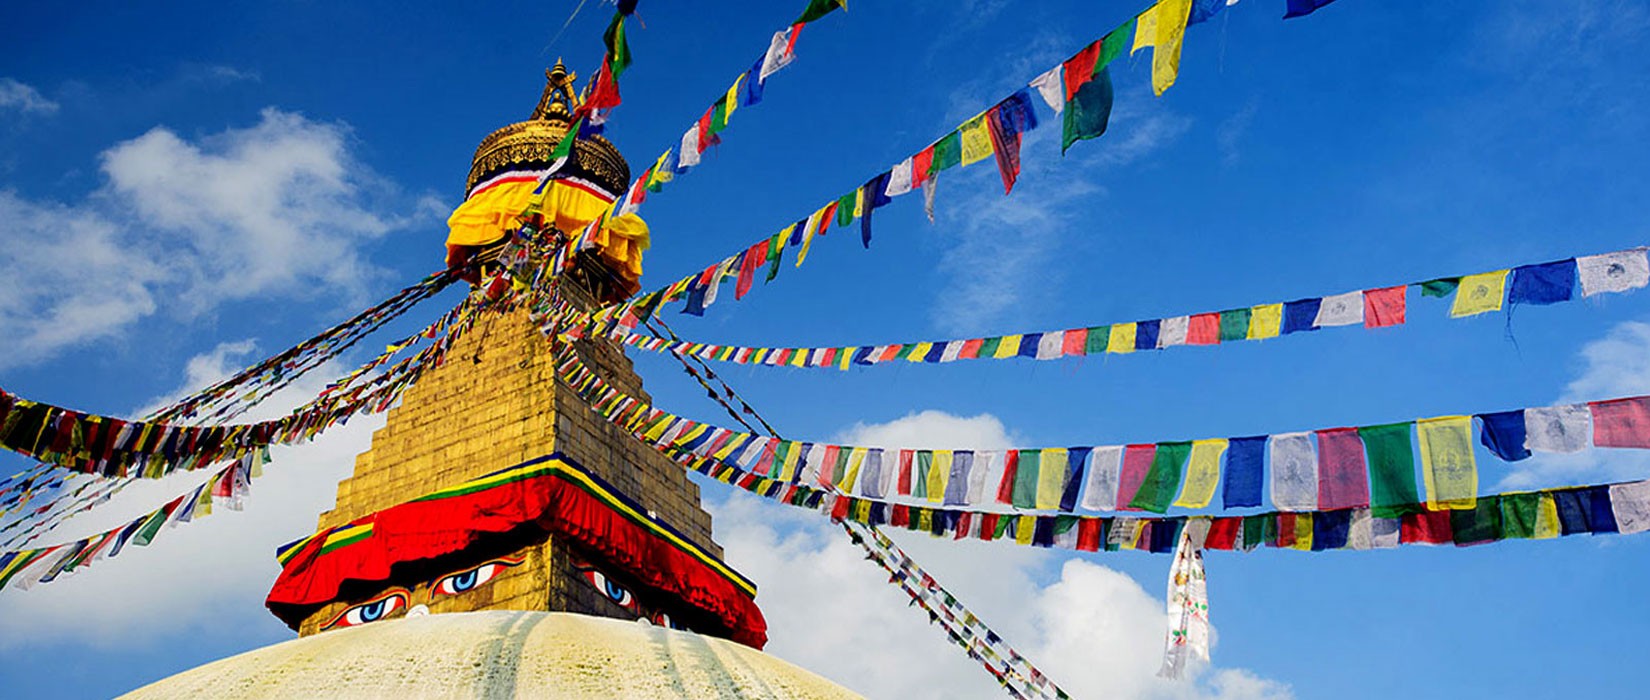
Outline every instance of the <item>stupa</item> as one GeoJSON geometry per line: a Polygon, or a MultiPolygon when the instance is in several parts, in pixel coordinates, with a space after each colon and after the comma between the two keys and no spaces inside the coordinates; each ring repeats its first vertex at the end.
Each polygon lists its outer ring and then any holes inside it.
{"type": "MultiPolygon", "coordinates": [[[[523,309],[487,311],[448,353],[446,361],[407,390],[349,476],[338,484],[335,508],[320,515],[317,533],[281,548],[282,572],[265,603],[303,638],[216,662],[138,690],[133,697],[207,693],[217,696],[306,695],[334,680],[330,695],[401,695],[429,677],[428,694],[463,693],[485,685],[489,696],[550,697],[853,697],[852,693],[806,671],[760,653],[767,636],[754,585],[722,561],[696,487],[679,465],[613,427],[557,381],[552,346],[523,309]],[[423,661],[431,652],[464,660],[459,671],[423,661]],[[617,675],[601,686],[602,668],[617,675]]],[[[448,261],[456,267],[477,266],[506,234],[548,171],[556,178],[543,206],[544,225],[567,231],[595,220],[626,187],[630,169],[614,146],[599,136],[568,134],[578,102],[573,76],[558,62],[531,117],[488,134],[476,151],[466,183],[466,200],[449,222],[448,261]],[[577,138],[558,164],[556,148],[563,138],[577,138]]],[[[644,244],[614,236],[611,246],[585,251],[558,288],[564,299],[583,309],[629,295],[644,244]]],[[[595,339],[577,341],[575,349],[589,367],[632,396],[646,397],[641,380],[618,345],[595,339]]]]}

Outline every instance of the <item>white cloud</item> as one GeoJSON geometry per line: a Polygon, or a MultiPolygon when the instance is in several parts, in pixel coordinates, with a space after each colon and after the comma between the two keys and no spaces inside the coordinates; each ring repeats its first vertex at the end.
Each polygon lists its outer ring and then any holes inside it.
{"type": "MultiPolygon", "coordinates": [[[[355,455],[369,447],[371,432],[384,424],[380,415],[358,417],[346,426],[335,427],[307,445],[274,449],[264,477],[255,481],[241,513],[217,507],[206,520],[164,529],[149,547],[128,547],[117,558],[105,559],[49,584],[0,593],[0,646],[69,642],[115,648],[187,632],[226,637],[261,627],[277,631],[280,625],[263,609],[262,600],[279,570],[272,553],[277,545],[313,533],[318,513],[332,507],[337,481],[351,474],[355,455]]],[[[205,470],[135,482],[103,506],[73,519],[42,539],[43,543],[68,541],[112,528],[192,489],[210,475],[205,470]]],[[[284,415],[292,406],[319,391],[340,368],[326,365],[248,413],[249,421],[284,415]]],[[[189,362],[189,381],[175,393],[180,395],[226,376],[227,361],[252,349],[248,342],[226,344],[189,362]]]]}
{"type": "MultiPolygon", "coordinates": [[[[1618,324],[1603,337],[1585,344],[1579,353],[1582,363],[1580,374],[1569,383],[1557,403],[1577,403],[1594,400],[1650,394],[1650,323],[1630,321],[1618,324]]],[[[1515,464],[1515,469],[1500,481],[1499,489],[1520,489],[1536,487],[1571,485],[1602,480],[1621,480],[1643,478],[1650,474],[1650,455],[1641,450],[1618,450],[1595,448],[1572,454],[1537,453],[1529,459],[1515,464]]]]}
{"type": "MultiPolygon", "coordinates": [[[[761,585],[759,601],[769,622],[769,651],[871,697],[1001,698],[996,682],[931,624],[838,529],[820,516],[733,491],[726,499],[706,501],[729,562],[761,585]]],[[[1241,670],[1196,668],[1191,681],[1171,682],[1156,678],[1166,626],[1165,604],[1123,574],[1073,557],[1061,561],[1062,553],[1001,543],[937,540],[900,531],[889,531],[901,546],[998,632],[1075,697],[1272,699],[1292,697],[1287,686],[1241,670]]],[[[1015,436],[993,416],[961,417],[925,410],[882,425],[855,425],[841,434],[872,445],[959,445],[990,449],[1010,444],[1015,436]]]]}
{"type": "Polygon", "coordinates": [[[1222,157],[1222,162],[1229,166],[1237,163],[1241,156],[1240,144],[1254,120],[1259,110],[1259,101],[1251,96],[1244,106],[1221,122],[1216,128],[1216,143],[1222,157]]]}
{"type": "Polygon", "coordinates": [[[368,284],[384,274],[360,255],[363,246],[436,210],[427,197],[398,213],[394,188],[356,161],[350,152],[347,126],[312,121],[296,114],[266,108],[252,127],[230,129],[192,142],[163,127],[114,146],[100,156],[107,184],[80,203],[37,202],[0,190],[0,238],[11,242],[0,254],[0,332],[11,342],[0,366],[35,362],[65,348],[122,334],[130,325],[159,311],[158,299],[172,300],[165,310],[178,315],[199,314],[230,300],[342,293],[352,302],[361,302],[368,284]]]}
{"type": "Polygon", "coordinates": [[[11,78],[0,78],[0,111],[15,110],[24,114],[48,115],[56,112],[60,108],[57,103],[45,97],[33,87],[11,78]]]}

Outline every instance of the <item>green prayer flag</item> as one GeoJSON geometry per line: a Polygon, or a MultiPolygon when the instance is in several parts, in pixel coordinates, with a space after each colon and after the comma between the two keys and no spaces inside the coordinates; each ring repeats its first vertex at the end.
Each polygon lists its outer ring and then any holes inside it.
{"type": "Polygon", "coordinates": [[[838,227],[845,227],[854,221],[854,208],[857,195],[857,190],[841,196],[837,202],[835,213],[835,222],[838,227]]]}
{"type": "Polygon", "coordinates": [[[1002,337],[992,337],[983,339],[978,354],[978,358],[989,358],[994,356],[1001,342],[1002,337]]]}
{"type": "Polygon", "coordinates": [[[728,116],[727,103],[725,99],[719,99],[713,106],[712,115],[708,129],[708,133],[712,136],[726,129],[728,116]]]}
{"type": "Polygon", "coordinates": [[[1012,487],[1012,504],[1019,508],[1035,508],[1040,473],[1041,449],[1020,449],[1019,459],[1012,487]]]}
{"type": "Polygon", "coordinates": [[[912,498],[928,498],[928,477],[932,464],[932,450],[920,450],[915,453],[914,467],[912,477],[912,498]]]}
{"type": "Polygon", "coordinates": [[[574,141],[582,126],[584,120],[582,117],[573,123],[560,139],[550,155],[550,160],[554,162],[566,159],[571,156],[574,141]]]}
{"type": "Polygon", "coordinates": [[[624,29],[624,15],[616,12],[612,21],[602,36],[610,58],[610,69],[614,81],[618,80],[623,71],[631,65],[632,59],[624,29]]]}
{"type": "Polygon", "coordinates": [[[1269,514],[1243,516],[1243,549],[1246,551],[1254,549],[1275,539],[1275,519],[1269,514]]]}
{"type": "Polygon", "coordinates": [[[1375,517],[1395,518],[1414,509],[1419,500],[1416,485],[1414,453],[1411,438],[1413,423],[1406,422],[1382,425],[1361,427],[1357,430],[1366,450],[1371,487],[1371,512],[1375,517]]]}
{"type": "Polygon", "coordinates": [[[766,277],[765,282],[771,282],[776,276],[780,266],[786,241],[782,232],[771,238],[770,241],[767,260],[769,267],[766,277]]]}
{"type": "Polygon", "coordinates": [[[1069,515],[1060,515],[1055,517],[1053,530],[1056,535],[1062,535],[1069,532],[1078,525],[1079,520],[1077,516],[1069,515]]]}
{"type": "Polygon", "coordinates": [[[998,539],[1002,538],[1013,523],[1018,520],[1018,517],[1010,514],[1002,514],[998,516],[997,523],[993,535],[994,539],[998,539]]]}
{"type": "Polygon", "coordinates": [[[131,538],[131,542],[136,546],[146,546],[151,543],[166,520],[169,514],[169,509],[164,508],[152,513],[148,519],[131,538]]]}
{"type": "Polygon", "coordinates": [[[1165,512],[1178,493],[1184,470],[1193,444],[1189,441],[1158,443],[1152,465],[1128,507],[1159,513],[1165,512]]]}
{"type": "Polygon", "coordinates": [[[1221,342],[1240,341],[1247,338],[1252,311],[1249,307],[1222,311],[1219,315],[1219,338],[1221,342]]]}
{"type": "Polygon", "coordinates": [[[792,24],[805,24],[818,19],[840,8],[846,10],[846,0],[809,0],[809,4],[792,24]]]}
{"type": "Polygon", "coordinates": [[[1067,102],[1066,107],[1062,112],[1062,156],[1076,141],[1096,138],[1104,134],[1108,125],[1113,103],[1113,88],[1108,70],[1098,70],[1093,79],[1083,84],[1067,102]]]}
{"type": "Polygon", "coordinates": [[[1110,331],[1110,325],[1089,328],[1085,346],[1085,354],[1093,355],[1105,353],[1108,347],[1110,331]]]}
{"type": "Polygon", "coordinates": [[[1499,496],[1482,496],[1477,498],[1475,507],[1471,509],[1451,510],[1450,516],[1454,542],[1461,545],[1482,543],[1503,540],[1502,514],[1499,496]]]}
{"type": "Polygon", "coordinates": [[[1535,535],[1541,494],[1537,493],[1519,493],[1500,496],[1502,531],[1505,538],[1533,539],[1535,535]]]}
{"type": "Polygon", "coordinates": [[[1136,29],[1136,17],[1130,19],[1103,37],[1094,70],[1096,75],[1107,68],[1109,63],[1130,49],[1136,29]]]}
{"type": "Polygon", "coordinates": [[[954,131],[934,144],[930,175],[960,165],[962,152],[960,132],[954,131]]]}
{"type": "Polygon", "coordinates": [[[1448,297],[1456,291],[1460,281],[1460,277],[1451,277],[1432,280],[1420,283],[1422,296],[1442,298],[1448,297]]]}

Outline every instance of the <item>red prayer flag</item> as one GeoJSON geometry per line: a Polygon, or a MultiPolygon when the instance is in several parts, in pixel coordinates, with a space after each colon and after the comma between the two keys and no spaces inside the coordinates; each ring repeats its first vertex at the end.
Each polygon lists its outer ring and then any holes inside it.
{"type": "Polygon", "coordinates": [[[912,469],[913,451],[908,449],[899,451],[899,468],[896,489],[898,495],[910,496],[912,487],[912,469]]]}
{"type": "Polygon", "coordinates": [[[959,540],[965,538],[970,528],[972,518],[974,514],[970,512],[964,511],[959,516],[957,520],[953,539],[959,540]]]}
{"type": "Polygon", "coordinates": [[[1019,454],[1019,450],[1007,450],[1005,454],[1005,463],[1003,475],[997,493],[997,502],[1003,504],[1013,504],[1013,487],[1017,472],[1019,454]]]}
{"type": "Polygon", "coordinates": [[[931,144],[913,157],[912,178],[912,189],[921,188],[927,181],[929,172],[932,167],[933,159],[933,146],[931,144]]]}
{"type": "Polygon", "coordinates": [[[1296,514],[1292,512],[1279,512],[1277,516],[1277,535],[1275,540],[1271,545],[1277,548],[1289,548],[1295,544],[1296,534],[1296,514]]]}
{"type": "Polygon", "coordinates": [[[1102,521],[1097,518],[1081,518],[1078,523],[1078,535],[1076,549],[1080,551],[1098,552],[1103,545],[1102,538],[1102,521]]]}
{"type": "Polygon", "coordinates": [[[1316,431],[1319,453],[1318,507],[1323,510],[1331,510],[1367,506],[1370,502],[1368,475],[1362,440],[1356,428],[1338,428],[1316,431]]]}
{"type": "Polygon", "coordinates": [[[1426,511],[1403,514],[1400,526],[1400,541],[1405,544],[1419,543],[1432,544],[1448,544],[1453,542],[1453,531],[1451,521],[1451,511],[1446,510],[1426,511]]]}
{"type": "Polygon", "coordinates": [[[1066,98],[1069,102],[1080,88],[1086,83],[1093,79],[1095,66],[1098,60],[1102,44],[1102,40],[1096,40],[1087,46],[1075,55],[1064,62],[1063,70],[1066,93],[1066,98]]]}
{"type": "Polygon", "coordinates": [[[1594,444],[1598,447],[1650,448],[1650,396],[1593,402],[1588,403],[1593,419],[1594,444]]]}
{"type": "Polygon", "coordinates": [[[1011,193],[1021,168],[1020,149],[1021,139],[1019,133],[1005,128],[1002,122],[1001,104],[987,111],[987,130],[993,145],[996,163],[1007,194],[1011,193]]]}
{"type": "Polygon", "coordinates": [[[1081,356],[1086,354],[1087,337],[1089,332],[1087,328],[1065,330],[1062,345],[1062,353],[1066,356],[1081,356]]]}
{"type": "Polygon", "coordinates": [[[984,340],[980,338],[965,340],[964,343],[958,355],[958,359],[977,359],[984,340]]]}
{"type": "Polygon", "coordinates": [[[1116,502],[1119,510],[1140,510],[1126,506],[1135,499],[1134,498],[1145,479],[1155,458],[1156,444],[1135,444],[1126,446],[1122,463],[1119,484],[1119,489],[1116,502]]]}
{"type": "Polygon", "coordinates": [[[1364,324],[1366,328],[1377,328],[1404,324],[1406,320],[1406,295],[1408,287],[1402,285],[1388,288],[1363,290],[1364,308],[1364,324]]]}
{"type": "Polygon", "coordinates": [[[768,241],[764,240],[747,249],[743,255],[736,283],[736,301],[741,299],[749,290],[752,285],[754,276],[759,268],[766,264],[768,241]]]}
{"type": "Polygon", "coordinates": [[[1000,517],[997,513],[985,513],[982,517],[980,532],[980,539],[987,541],[994,541],[1000,517]]]}
{"type": "Polygon", "coordinates": [[[848,511],[850,499],[848,497],[840,496],[834,501],[830,517],[833,521],[840,522],[846,518],[848,511]]]}
{"type": "Polygon", "coordinates": [[[889,523],[891,527],[905,527],[909,525],[909,510],[908,506],[901,504],[893,504],[891,511],[889,523]]]}
{"type": "Polygon", "coordinates": [[[1210,550],[1235,550],[1237,537],[1242,531],[1243,517],[1238,517],[1225,517],[1215,518],[1211,523],[1210,529],[1205,541],[1204,548],[1210,550]]]}
{"type": "Polygon", "coordinates": [[[1191,316],[1188,323],[1187,345],[1209,345],[1220,344],[1220,319],[1218,313],[1206,313],[1191,316]]]}

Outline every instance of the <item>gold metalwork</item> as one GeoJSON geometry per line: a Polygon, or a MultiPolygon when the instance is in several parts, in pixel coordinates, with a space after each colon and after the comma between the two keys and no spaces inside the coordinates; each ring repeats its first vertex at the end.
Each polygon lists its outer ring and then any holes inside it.
{"type": "MultiPolygon", "coordinates": [[[[559,59],[554,67],[546,71],[547,84],[529,120],[499,128],[482,140],[475,153],[465,186],[466,196],[481,178],[518,164],[548,161],[550,154],[570,127],[571,116],[581,103],[575,88],[576,75],[568,71],[559,59]]],[[[598,184],[615,193],[622,192],[628,184],[630,174],[628,166],[616,148],[604,138],[597,136],[574,143],[573,157],[578,168],[592,176],[598,184]]]]}

